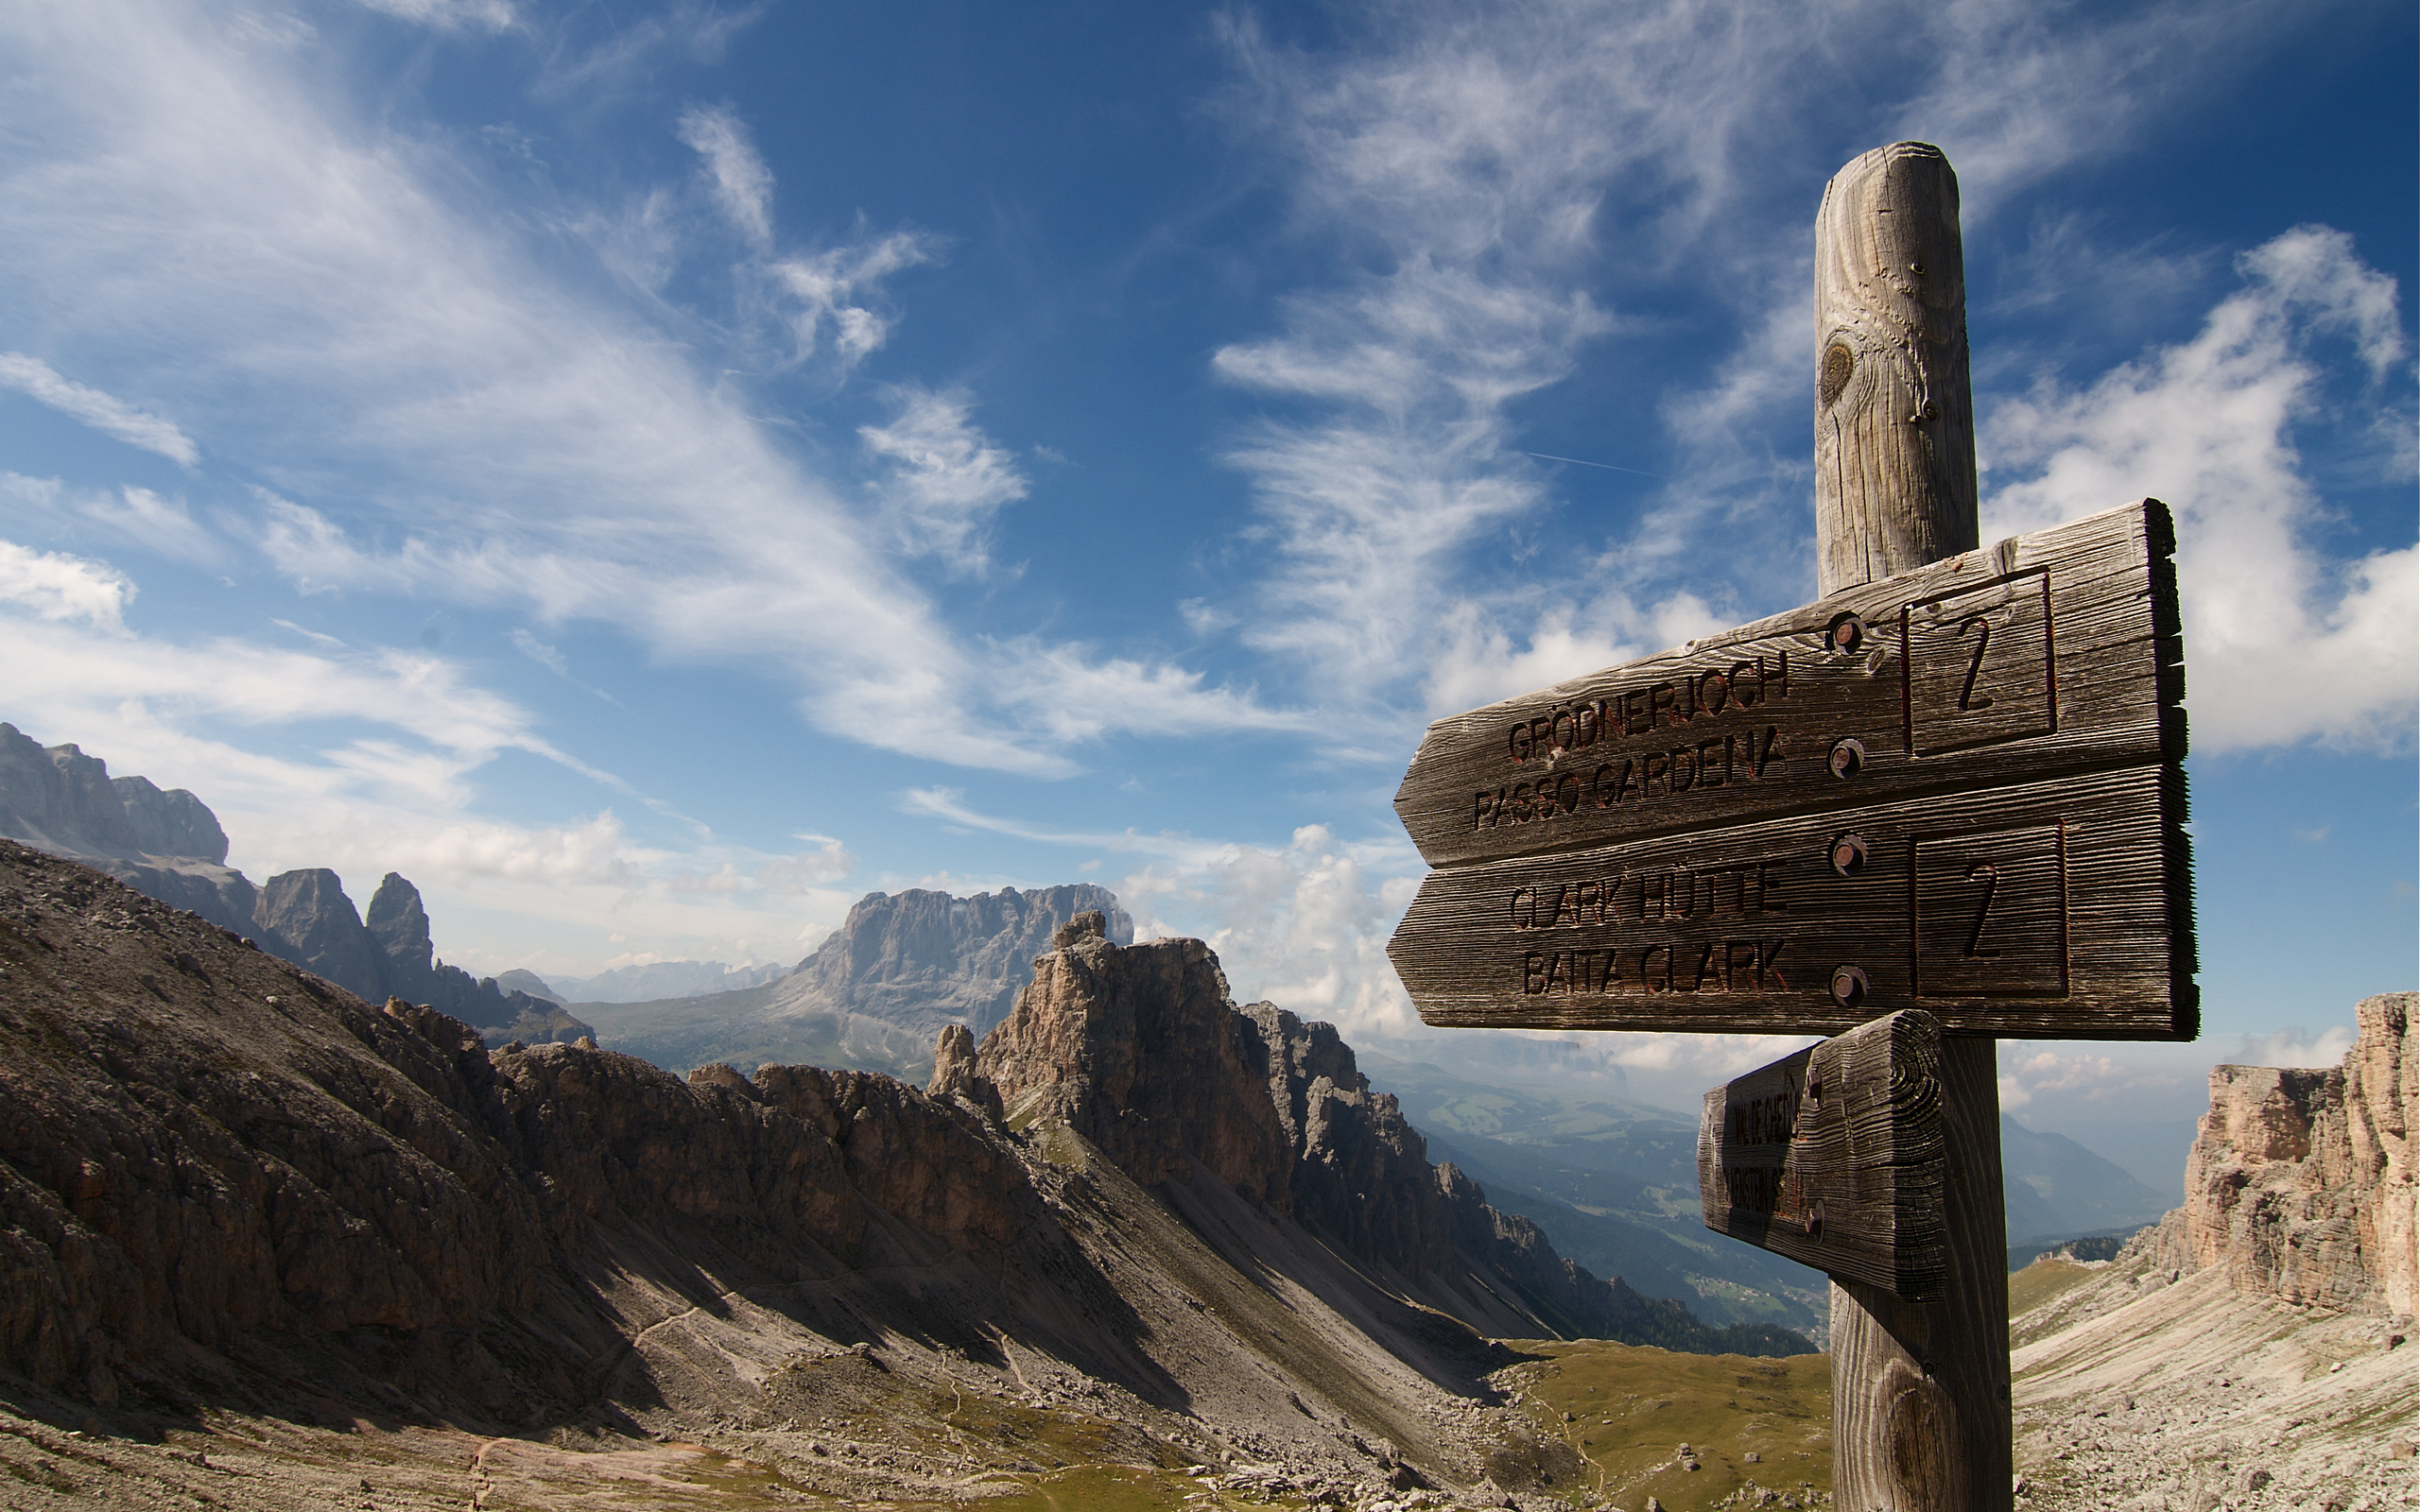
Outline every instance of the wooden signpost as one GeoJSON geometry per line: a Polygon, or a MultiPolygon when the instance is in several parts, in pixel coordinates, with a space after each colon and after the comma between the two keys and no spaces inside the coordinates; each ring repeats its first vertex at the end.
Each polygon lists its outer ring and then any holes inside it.
{"type": "Polygon", "coordinates": [[[2155,500],[1979,548],[1956,179],[1937,148],[1906,142],[1860,157],[1828,184],[1817,226],[1816,514],[1820,599],[1802,609],[1432,725],[1395,802],[1431,872],[1389,949],[1423,1020],[1437,1025],[1836,1034],[1831,1040],[1706,1094],[1699,1170],[1708,1227],[1824,1268],[1833,1279],[1835,1504],[1847,1512],[1999,1512],[2012,1504],[2007,1307],[1994,1037],[2191,1040],[2199,1029],[2185,801],[2182,652],[2169,512],[2155,500]]]}

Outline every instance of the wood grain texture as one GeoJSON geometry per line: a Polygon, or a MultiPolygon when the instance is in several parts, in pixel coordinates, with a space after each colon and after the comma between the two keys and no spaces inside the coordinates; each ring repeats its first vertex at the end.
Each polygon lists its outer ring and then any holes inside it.
{"type": "Polygon", "coordinates": [[[1431,871],[1390,944],[1389,954],[1424,1021],[1436,1025],[1836,1034],[1884,1012],[1917,1006],[1939,1019],[1945,1034],[2073,1039],[2190,1039],[2199,1028],[2188,917],[2181,934],[2178,899],[2187,894],[2182,775],[2161,765],[1731,826],[1712,832],[1431,871]],[[1834,997],[1833,974],[1844,966],[1864,973],[1852,1002],[1834,997]],[[1841,870],[1835,854],[1854,841],[1854,867],[1841,870]]]}
{"type": "Polygon", "coordinates": [[[1919,1010],[1903,1010],[1873,1021],[1705,1093],[1697,1156],[1704,1224],[1713,1230],[1912,1301],[1941,1301],[1946,1282],[1943,1209],[1945,1164],[1938,1022],[1919,1010]]]}
{"type": "Polygon", "coordinates": [[[1941,1057],[1945,1170],[1944,1223],[1946,1296],[1937,1303],[1910,1302],[1859,1280],[1835,1278],[1830,1337],[1834,1388],[1834,1506],[1896,1512],[2006,1512],[2012,1505],[2012,1424],[2009,1388],[2005,1239],[1993,1041],[1986,1040],[1945,1040],[1941,1057]]]}
{"type": "Polygon", "coordinates": [[[1826,186],[1816,225],[1815,281],[1817,367],[1815,456],[1819,587],[1822,593],[1885,577],[1972,549],[1979,540],[1975,454],[1957,179],[1938,147],[1904,141],[1868,153],[1843,167],[1826,186]]]}
{"type": "Polygon", "coordinates": [[[2156,499],[2012,539],[1662,653],[1433,723],[1395,799],[1405,827],[1431,865],[1449,866],[1684,833],[1751,817],[1846,808],[1888,798],[2005,783],[2184,756],[2183,680],[2169,512],[2156,499]],[[1825,758],[1842,737],[1860,741],[1865,759],[1854,779],[1836,777],[1825,758]],[[1854,650],[1841,650],[1833,631],[1855,615],[1854,650]]]}

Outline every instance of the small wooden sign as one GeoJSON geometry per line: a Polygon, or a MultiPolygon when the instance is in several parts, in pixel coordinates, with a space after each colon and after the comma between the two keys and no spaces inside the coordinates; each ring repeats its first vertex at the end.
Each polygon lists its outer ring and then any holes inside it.
{"type": "Polygon", "coordinates": [[[1436,863],[1390,945],[1390,956],[1425,1022],[1439,1025],[1698,1031],[1837,1032],[1897,1008],[1923,1008],[1953,1035],[2189,1040],[2198,1031],[2174,589],[2165,507],[2146,502],[1842,593],[1743,630],[1436,724],[1407,778],[1397,810],[1436,863]],[[1491,789],[1473,785],[1510,764],[1537,773],[1491,789]]]}
{"type": "Polygon", "coordinates": [[[1703,1216],[1707,1228],[1838,1276],[1879,1286],[1907,1302],[1940,1301],[1948,1273],[1944,1217],[1945,1151],[1938,1022],[1927,1013],[1893,1012],[1705,1093],[1697,1151],[1703,1216]]]}

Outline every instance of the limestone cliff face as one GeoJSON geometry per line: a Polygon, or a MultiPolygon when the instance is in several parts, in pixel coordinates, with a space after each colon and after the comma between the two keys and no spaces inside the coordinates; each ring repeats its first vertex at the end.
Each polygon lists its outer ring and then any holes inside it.
{"type": "Polygon", "coordinates": [[[1255,1065],[1248,1065],[1223,972],[1206,945],[1189,938],[1122,947],[1107,937],[1102,914],[1088,911],[1056,933],[1051,951],[1031,964],[1031,979],[1010,1016],[982,1041],[976,1073],[996,1089],[1013,1124],[1058,1121],[1084,1137],[1136,1180],[1148,1186],[1185,1175],[1197,1160],[1228,1186],[1285,1212],[1292,1206],[1288,1142],[1255,1065]]]}
{"type": "Polygon", "coordinates": [[[2188,1160],[2185,1207],[2170,1220],[2182,1263],[2191,1268],[2222,1267],[2238,1290],[2340,1308],[2378,1308],[2409,1315],[2415,1308],[2414,1177],[2411,1116],[2420,1101],[2410,1035],[2415,994],[2406,991],[2370,998],[2358,1005],[2359,1038],[2342,1066],[2322,1071],[2219,1065],[2210,1073],[2211,1102],[2188,1160]]]}
{"type": "Polygon", "coordinates": [[[945,1040],[932,1086],[978,1096],[996,1091],[1014,1125],[1063,1122],[1145,1185],[1188,1178],[1197,1162],[1227,1186],[1292,1218],[1393,1290],[1497,1336],[1551,1334],[1764,1353],[1803,1352],[1806,1341],[1778,1328],[1708,1329],[1677,1302],[1654,1301],[1563,1259],[1532,1222],[1490,1207],[1480,1187],[1452,1165],[1433,1166],[1393,1095],[1374,1092],[1336,1030],[1263,1003],[1236,1008],[1214,954],[1200,940],[1171,939],[1121,948],[1105,937],[1101,918],[1091,913],[1060,930],[1010,1016],[985,1039],[970,1068],[945,1040]]]}
{"type": "Polygon", "coordinates": [[[105,763],[70,743],[45,748],[9,724],[0,724],[0,833],[53,854],[80,858],[146,893],[244,934],[251,933],[257,894],[244,874],[224,866],[229,843],[214,814],[188,790],[163,791],[143,777],[109,778],[105,763]]]}

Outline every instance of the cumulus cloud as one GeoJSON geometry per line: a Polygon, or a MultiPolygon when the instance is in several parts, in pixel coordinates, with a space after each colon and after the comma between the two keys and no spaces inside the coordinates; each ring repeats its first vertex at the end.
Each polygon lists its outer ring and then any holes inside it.
{"type": "Polygon", "coordinates": [[[48,553],[0,540],[0,603],[49,622],[80,621],[97,631],[123,632],[123,610],[135,593],[134,583],[106,564],[62,554],[48,553]]]}
{"type": "Polygon", "coordinates": [[[171,421],[130,404],[97,389],[65,379],[43,361],[21,352],[0,351],[0,386],[22,393],[118,440],[191,467],[199,460],[199,446],[171,421]]]}
{"type": "Polygon", "coordinates": [[[858,434],[868,453],[887,465],[877,489],[885,514],[903,550],[911,555],[935,557],[955,573],[980,576],[989,569],[988,525],[998,509],[1026,496],[1030,487],[1011,453],[994,444],[971,420],[972,396],[960,388],[935,392],[912,384],[892,387],[887,393],[896,416],[889,424],[860,426],[858,434]]]}
{"type": "Polygon", "coordinates": [[[2331,388],[2324,337],[2340,338],[2371,380],[2382,379],[2407,357],[2391,279],[2365,266],[2343,232],[2303,226],[2240,257],[2242,286],[2213,308],[2193,339],[2155,351],[2079,387],[2047,376],[2027,395],[1994,405],[1982,438],[1991,464],[1985,539],[2043,526],[2152,493],[2176,511],[2193,741],[2199,749],[2226,750],[2315,740],[2370,749],[2409,747],[2420,679],[2420,552],[2408,545],[2333,563],[2317,540],[2326,505],[2305,472],[2294,434],[2331,388]]]}
{"type": "Polygon", "coordinates": [[[2302,1026],[2287,1027],[2266,1035],[2245,1035],[2236,1051],[2222,1058],[2228,1063],[2255,1066],[2289,1068],[2331,1068],[2341,1065],[2358,1037],[2355,1027],[2341,1024],[2328,1027],[2315,1034],[2302,1026]]]}
{"type": "Polygon", "coordinates": [[[2162,1045],[2147,1053],[2132,1049],[2111,1051],[2029,1046],[2017,1041],[2002,1047],[1998,1078],[2000,1108],[2012,1111],[2031,1105],[2039,1095],[2065,1094],[2072,1100],[2105,1106],[2114,1100],[2169,1091],[2185,1086],[2189,1076],[2175,1064],[2176,1057],[2162,1045]]]}

